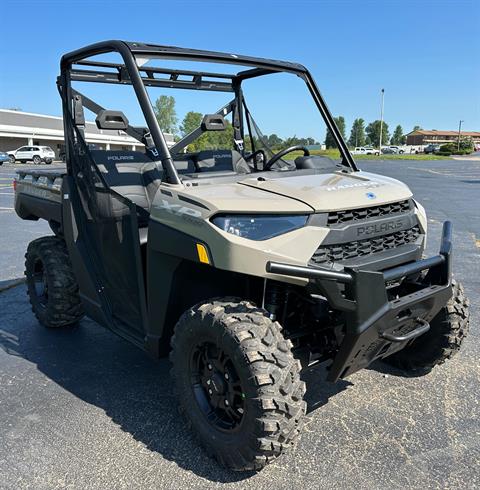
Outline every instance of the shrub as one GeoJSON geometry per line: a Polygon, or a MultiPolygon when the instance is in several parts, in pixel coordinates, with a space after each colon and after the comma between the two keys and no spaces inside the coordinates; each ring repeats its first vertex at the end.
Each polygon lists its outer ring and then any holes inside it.
{"type": "Polygon", "coordinates": [[[474,147],[473,139],[470,137],[461,137],[460,140],[460,150],[468,152],[466,154],[470,153],[473,151],[474,147]]]}
{"type": "Polygon", "coordinates": [[[445,144],[440,147],[440,151],[436,153],[444,152],[448,152],[455,155],[466,155],[472,153],[474,147],[472,139],[467,137],[461,137],[460,140],[460,145],[457,141],[445,144]]]}
{"type": "Polygon", "coordinates": [[[442,152],[447,152],[451,154],[457,151],[457,144],[452,143],[448,143],[441,146],[439,151],[442,152]]]}

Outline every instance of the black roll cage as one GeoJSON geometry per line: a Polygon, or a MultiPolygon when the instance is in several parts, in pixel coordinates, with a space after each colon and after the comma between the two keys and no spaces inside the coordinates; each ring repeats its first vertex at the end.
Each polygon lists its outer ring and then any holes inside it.
{"type": "MultiPolygon", "coordinates": [[[[61,59],[61,73],[58,82],[63,105],[64,122],[76,112],[72,102],[81,96],[71,86],[71,81],[132,85],[145,118],[153,145],[150,149],[151,156],[160,161],[165,173],[167,183],[181,185],[181,181],[176,169],[164,136],[155,115],[145,86],[201,90],[228,92],[234,92],[236,100],[241,92],[240,85],[243,80],[277,72],[286,72],[295,74],[304,80],[342,155],[343,163],[353,170],[358,169],[313,78],[307,69],[302,64],[225,53],[115,40],[111,40],[93,44],[66,54],[61,59]],[[199,61],[254,66],[250,69],[241,71],[235,75],[209,72],[167,69],[138,65],[136,58],[151,58],[199,61]],[[112,52],[121,54],[124,64],[120,64],[87,60],[91,57],[112,52]],[[181,78],[191,77],[190,81],[181,78]]],[[[68,153],[69,145],[66,145],[67,157],[67,172],[72,175],[71,160],[68,153]]],[[[129,128],[134,136],[136,128],[129,128]]],[[[69,134],[65,127],[65,135],[69,134]]],[[[93,101],[87,100],[92,105],[93,101]]]]}

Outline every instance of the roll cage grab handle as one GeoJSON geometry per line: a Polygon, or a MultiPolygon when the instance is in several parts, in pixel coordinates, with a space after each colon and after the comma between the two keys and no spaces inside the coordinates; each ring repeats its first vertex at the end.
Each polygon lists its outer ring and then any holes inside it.
{"type": "MultiPolygon", "coordinates": [[[[88,64],[88,62],[80,63],[86,58],[117,51],[123,59],[124,66],[91,62],[93,66],[113,66],[119,69],[118,80],[108,79],[102,71],[95,72],[90,71],[83,81],[110,83],[132,84],[143,113],[155,147],[150,150],[152,156],[161,162],[166,178],[167,183],[175,185],[183,185],[174,165],[172,157],[162,131],[159,125],[132,50],[137,54],[142,54],[148,58],[149,56],[199,61],[205,61],[255,66],[254,68],[241,72],[236,75],[221,76],[225,78],[237,79],[239,83],[249,78],[277,72],[289,72],[295,74],[304,80],[316,104],[339,148],[345,164],[355,171],[357,167],[314,80],[306,68],[297,64],[230,54],[151,45],[145,45],[114,40],[93,44],[66,54],[62,57],[60,65],[61,71],[60,80],[64,119],[65,134],[68,134],[66,126],[66,118],[71,117],[71,105],[73,97],[73,90],[71,86],[72,65],[77,63],[88,64]],[[126,69],[126,74],[121,72],[126,69]]],[[[68,145],[66,145],[67,158],[70,162],[68,145]]],[[[145,68],[141,70],[148,72],[149,68],[145,68]]],[[[172,86],[176,79],[172,78],[172,86]]],[[[80,78],[75,76],[76,81],[80,78]]]]}

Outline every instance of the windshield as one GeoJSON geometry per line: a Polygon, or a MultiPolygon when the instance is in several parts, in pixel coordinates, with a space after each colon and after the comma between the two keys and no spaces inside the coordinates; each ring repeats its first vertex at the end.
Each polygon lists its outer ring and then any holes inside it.
{"type": "MultiPolygon", "coordinates": [[[[235,74],[243,71],[236,66],[235,73],[221,65],[212,63],[184,62],[161,60],[161,69],[170,72],[169,77],[174,83],[168,87],[147,87],[156,117],[162,130],[175,143],[170,146],[173,157],[186,153],[194,153],[210,150],[231,150],[239,152],[247,159],[254,153],[261,170],[275,155],[290,148],[294,148],[277,161],[274,169],[293,168],[295,159],[306,154],[328,158],[335,162],[341,162],[340,151],[313,99],[304,80],[295,74],[286,72],[269,73],[240,80],[237,91],[233,89],[235,74]],[[223,126],[212,129],[202,124],[207,117],[220,114],[224,120],[223,126]],[[203,89],[202,83],[212,83],[203,89]],[[225,73],[221,79],[219,72],[225,73]]],[[[340,131],[344,132],[344,121],[339,120],[340,131]]],[[[243,67],[245,71],[252,67],[243,67]]]]}
{"type": "MultiPolygon", "coordinates": [[[[242,85],[247,123],[250,137],[247,146],[253,150],[264,150],[269,160],[278,152],[296,146],[307,148],[312,155],[319,155],[328,157],[336,161],[340,161],[340,154],[336,143],[329,131],[310,94],[307,87],[302,79],[290,73],[277,73],[246,80],[242,85]]],[[[297,150],[284,156],[283,161],[291,161],[303,154],[303,150],[297,150]]]]}

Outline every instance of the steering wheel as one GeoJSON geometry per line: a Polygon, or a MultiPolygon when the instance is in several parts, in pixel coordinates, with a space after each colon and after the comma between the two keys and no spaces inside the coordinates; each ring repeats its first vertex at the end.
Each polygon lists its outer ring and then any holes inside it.
{"type": "Polygon", "coordinates": [[[283,150],[282,150],[274,155],[264,166],[264,170],[270,170],[274,163],[275,163],[280,159],[289,153],[299,150],[303,151],[305,157],[306,156],[310,156],[310,152],[309,152],[308,148],[302,145],[295,145],[283,150]]]}

